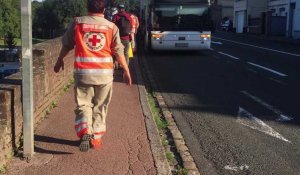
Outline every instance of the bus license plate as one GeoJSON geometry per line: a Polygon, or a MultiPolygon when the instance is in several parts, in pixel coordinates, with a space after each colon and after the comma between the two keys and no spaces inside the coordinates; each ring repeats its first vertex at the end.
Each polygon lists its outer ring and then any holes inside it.
{"type": "Polygon", "coordinates": [[[175,47],[188,47],[188,43],[175,43],[175,47]]]}

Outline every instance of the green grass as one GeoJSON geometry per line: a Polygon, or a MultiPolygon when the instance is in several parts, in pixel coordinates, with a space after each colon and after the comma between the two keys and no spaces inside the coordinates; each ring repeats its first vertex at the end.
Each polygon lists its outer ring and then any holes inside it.
{"type": "Polygon", "coordinates": [[[51,104],[52,108],[58,107],[57,106],[57,101],[53,101],[51,104]]]}
{"type": "Polygon", "coordinates": [[[188,175],[188,170],[184,168],[180,168],[178,169],[171,173],[174,175],[188,175]]]}
{"type": "Polygon", "coordinates": [[[155,122],[159,130],[165,129],[169,126],[168,125],[167,121],[163,120],[161,117],[161,113],[156,101],[152,95],[150,94],[148,94],[148,101],[150,108],[152,114],[155,122]]]}
{"type": "Polygon", "coordinates": [[[174,161],[175,157],[173,153],[169,151],[168,150],[165,154],[168,161],[170,162],[174,161]]]}
{"type": "Polygon", "coordinates": [[[7,168],[6,166],[2,166],[1,168],[0,166],[0,174],[4,174],[6,172],[7,168]]]}
{"type": "Polygon", "coordinates": [[[57,101],[53,101],[50,106],[46,109],[45,114],[47,115],[51,114],[51,111],[55,108],[56,108],[58,104],[57,101]]]}
{"type": "Polygon", "coordinates": [[[68,80],[70,81],[65,85],[64,85],[63,89],[65,93],[74,83],[74,79],[70,79],[72,80],[68,80]]]}
{"type": "Polygon", "coordinates": [[[162,141],[162,145],[165,147],[169,144],[168,140],[165,138],[163,138],[162,141]]]}

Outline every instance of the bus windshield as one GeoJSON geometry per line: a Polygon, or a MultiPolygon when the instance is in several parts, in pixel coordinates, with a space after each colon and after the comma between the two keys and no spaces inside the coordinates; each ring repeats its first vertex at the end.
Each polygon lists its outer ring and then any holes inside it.
{"type": "Polygon", "coordinates": [[[196,5],[159,5],[155,7],[154,7],[152,15],[152,29],[154,30],[165,31],[197,31],[210,30],[209,19],[208,7],[206,6],[200,5],[194,4],[196,5]]]}

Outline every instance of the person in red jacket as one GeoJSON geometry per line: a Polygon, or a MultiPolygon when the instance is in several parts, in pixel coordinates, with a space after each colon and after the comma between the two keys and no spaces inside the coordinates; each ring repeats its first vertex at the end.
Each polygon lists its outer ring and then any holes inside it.
{"type": "Polygon", "coordinates": [[[118,27],[113,23],[105,19],[103,13],[105,9],[105,0],[87,0],[88,15],[86,16],[76,17],[74,21],[70,24],[62,39],[62,47],[58,58],[54,68],[54,72],[58,72],[65,67],[63,59],[69,51],[75,48],[74,70],[75,88],[75,99],[77,106],[75,110],[76,117],[75,120],[75,128],[77,136],[80,138],[80,151],[86,152],[92,147],[96,149],[101,147],[102,143],[102,138],[106,131],[106,118],[108,107],[112,94],[113,70],[113,57],[114,55],[123,68],[124,72],[123,76],[128,85],[131,85],[131,76],[124,55],[124,47],[121,42],[118,27]]]}
{"type": "Polygon", "coordinates": [[[113,16],[112,22],[116,24],[118,26],[120,34],[122,44],[124,45],[124,53],[126,60],[126,61],[129,66],[129,56],[128,54],[131,42],[132,24],[133,23],[129,13],[128,14],[125,10],[125,6],[123,4],[119,4],[121,5],[118,5],[118,13],[113,16]]]}

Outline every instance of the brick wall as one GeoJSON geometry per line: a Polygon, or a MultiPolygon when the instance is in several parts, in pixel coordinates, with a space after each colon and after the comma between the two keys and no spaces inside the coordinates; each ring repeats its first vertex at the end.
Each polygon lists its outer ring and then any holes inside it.
{"type": "MultiPolygon", "coordinates": [[[[65,85],[72,79],[73,61],[73,51],[68,54],[65,59],[65,65],[64,70],[59,73],[54,73],[53,68],[60,51],[61,44],[59,38],[53,40],[49,40],[45,42],[37,44],[33,46],[33,80],[34,116],[35,124],[39,122],[45,115],[45,113],[53,101],[57,100],[65,85]]],[[[0,84],[0,157],[0,168],[6,164],[8,160],[7,158],[13,154],[14,149],[18,147],[22,129],[22,87],[21,89],[22,80],[21,73],[17,73],[8,77],[2,82],[0,84]]]]}

